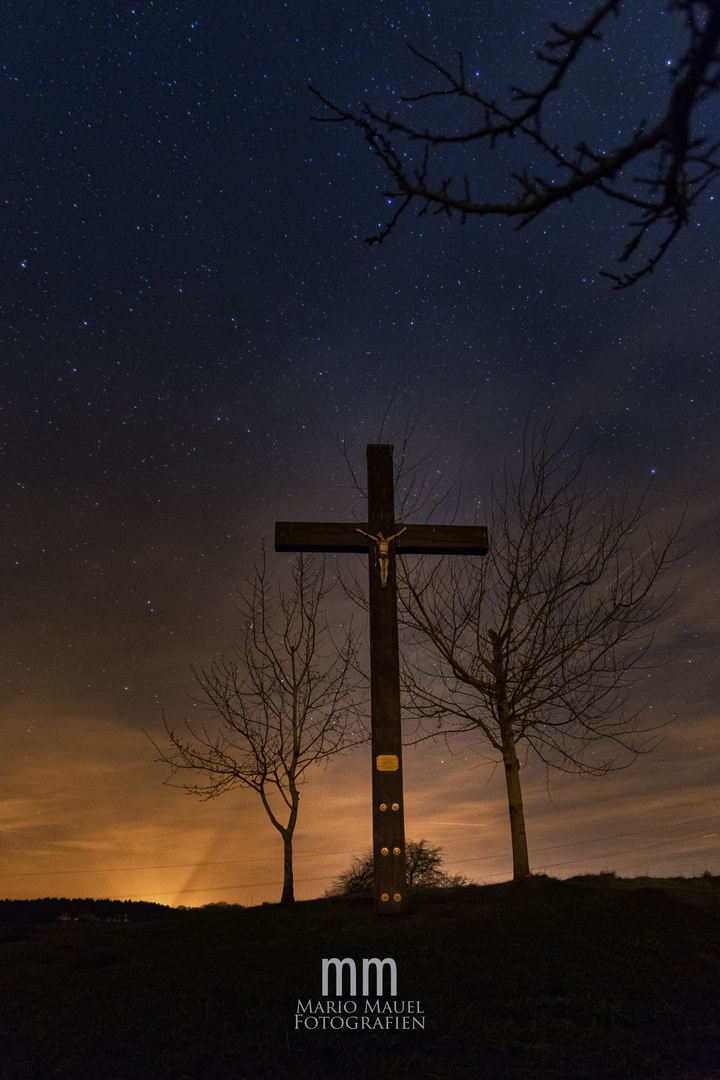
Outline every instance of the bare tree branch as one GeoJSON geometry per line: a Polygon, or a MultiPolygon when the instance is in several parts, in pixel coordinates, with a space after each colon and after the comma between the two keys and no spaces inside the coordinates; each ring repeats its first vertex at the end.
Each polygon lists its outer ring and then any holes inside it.
{"type": "Polygon", "coordinates": [[[543,120],[548,103],[563,90],[568,74],[578,62],[587,43],[600,38],[600,29],[609,17],[619,15],[623,0],[607,0],[575,31],[552,23],[552,34],[536,57],[551,68],[550,75],[536,91],[511,86],[512,102],[507,108],[475,88],[467,79],[461,55],[456,73],[410,46],[411,52],[440,78],[441,88],[401,99],[414,106],[430,99],[453,98],[480,113],[479,122],[466,131],[440,131],[408,123],[388,112],[378,112],[366,103],[357,112],[342,109],[310,85],[311,90],[332,114],[314,119],[353,125],[359,130],[392,179],[393,187],[384,194],[396,207],[379,233],[368,238],[370,244],[385,240],[409,205],[419,203],[419,213],[458,213],[464,223],[470,216],[497,216],[517,219],[521,228],[555,204],[569,201],[585,190],[598,190],[608,200],[630,205],[639,215],[629,223],[632,232],[617,261],[627,264],[647,238],[665,226],[665,232],[638,268],[622,274],[600,271],[620,289],[630,286],[652,271],[689,220],[699,196],[720,173],[719,146],[694,133],[693,125],[699,105],[720,88],[720,0],[676,0],[669,6],[683,15],[688,45],[671,72],[673,83],[664,114],[649,128],[641,121],[628,139],[608,153],[592,148],[589,136],[566,150],[544,133],[543,120]],[[511,175],[520,190],[515,198],[506,201],[474,196],[469,178],[465,177],[459,189],[451,178],[438,178],[434,170],[443,168],[442,157],[436,161],[436,151],[441,147],[486,145],[491,151],[499,141],[517,137],[549,159],[555,175],[524,171],[511,175]],[[414,167],[404,147],[420,144],[422,158],[414,167]],[[647,175],[628,175],[629,164],[647,160],[647,175]]]}

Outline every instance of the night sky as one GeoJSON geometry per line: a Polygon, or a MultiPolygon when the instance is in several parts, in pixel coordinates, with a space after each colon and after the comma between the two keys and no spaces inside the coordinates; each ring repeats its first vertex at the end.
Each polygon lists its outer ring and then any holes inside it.
{"type": "MultiPolygon", "coordinates": [[[[580,21],[590,4],[495,3],[287,2],[63,3],[9,1],[2,31],[2,330],[2,604],[0,897],[105,896],[182,904],[278,900],[281,886],[281,842],[253,793],[236,791],[206,804],[162,783],[168,775],[141,729],[160,735],[162,709],[174,723],[192,712],[192,664],[208,664],[233,642],[235,593],[277,520],[344,520],[364,513],[336,444],[346,435],[360,464],[390,405],[383,441],[396,441],[410,410],[419,416],[418,437],[448,476],[463,466],[463,519],[481,518],[489,477],[518,451],[524,418],[558,412],[560,428],[578,422],[578,445],[592,445],[592,478],[614,494],[652,484],[654,527],[671,526],[687,503],[685,571],[673,611],[658,628],[658,658],[669,662],[641,686],[660,722],[677,715],[661,746],[630,768],[599,782],[558,776],[547,795],[543,771],[530,764],[524,774],[531,866],[557,876],[611,869],[627,876],[720,873],[717,568],[718,350],[718,187],[702,196],[693,220],[653,274],[628,291],[614,291],[598,270],[616,270],[629,216],[594,193],[553,210],[519,232],[505,222],[406,216],[384,245],[362,243],[387,218],[386,179],[365,143],[349,129],[311,120],[323,109],[306,88],[309,80],[342,106],[397,107],[399,95],[432,88],[432,75],[406,50],[406,40],[451,65],[460,49],[481,83],[499,93],[512,80],[536,85],[546,74],[533,58],[551,18],[580,21]]],[[[406,835],[442,846],[448,869],[479,881],[503,881],[512,871],[503,778],[468,742],[406,750],[406,835]]],[[[679,17],[648,1],[627,4],[552,115],[560,136],[581,132],[608,148],[663,109],[682,39],[679,17]]],[[[309,775],[296,836],[296,896],[315,897],[370,844],[370,749],[362,748],[309,775]]],[[[495,192],[510,194],[513,159],[503,151],[468,162],[495,192]]],[[[271,554],[273,572],[283,573],[291,557],[271,554]]],[[[717,97],[700,121],[717,127],[717,97]]]]}

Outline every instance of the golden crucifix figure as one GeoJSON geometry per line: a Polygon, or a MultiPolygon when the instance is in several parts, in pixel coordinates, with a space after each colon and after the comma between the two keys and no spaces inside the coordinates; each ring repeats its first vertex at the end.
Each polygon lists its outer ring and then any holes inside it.
{"type": "Polygon", "coordinates": [[[377,544],[377,556],[380,569],[381,585],[382,589],[387,587],[389,563],[389,543],[406,531],[406,527],[404,527],[391,536],[386,538],[381,531],[377,536],[373,536],[361,529],[357,528],[356,531],[366,536],[377,544]]]}

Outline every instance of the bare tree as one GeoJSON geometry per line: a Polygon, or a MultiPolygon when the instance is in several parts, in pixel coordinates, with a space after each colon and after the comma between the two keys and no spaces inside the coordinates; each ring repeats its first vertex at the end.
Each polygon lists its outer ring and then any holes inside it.
{"type": "Polygon", "coordinates": [[[393,214],[378,234],[368,238],[369,244],[385,239],[411,203],[419,204],[421,212],[458,213],[463,221],[472,215],[515,218],[522,227],[553,205],[570,200],[585,190],[599,191],[607,200],[622,202],[634,211],[630,236],[618,260],[623,264],[632,258],[649,232],[666,227],[653,251],[637,269],[623,275],[605,273],[618,289],[626,287],[653,270],[690,217],[699,195],[719,173],[718,146],[697,134],[699,105],[720,88],[720,0],[676,0],[669,6],[682,14],[688,45],[671,70],[672,85],[664,109],[650,126],[642,119],[624,141],[608,152],[593,147],[590,134],[567,149],[554,136],[556,124],[543,122],[589,42],[599,39],[602,25],[621,12],[622,0],[605,0],[581,26],[571,30],[552,23],[552,36],[536,55],[551,70],[537,90],[510,87],[509,102],[479,88],[466,72],[462,55],[454,71],[410,46],[412,53],[439,77],[439,87],[401,100],[413,109],[413,121],[366,105],[354,112],[339,107],[310,86],[333,114],[315,119],[351,124],[360,130],[394,185],[383,194],[396,205],[393,214]],[[514,199],[475,195],[467,174],[459,185],[446,178],[448,167],[441,152],[457,145],[473,155],[481,145],[491,150],[500,142],[515,138],[526,145],[529,166],[511,176],[519,188],[514,199]],[[448,130],[433,130],[431,122],[414,119],[419,103],[452,98],[459,104],[458,123],[448,125],[448,130]],[[478,121],[462,130],[463,105],[478,113],[478,121]],[[628,174],[628,166],[648,161],[646,175],[628,174]],[[546,160],[553,172],[540,175],[535,157],[546,160]]]}
{"type": "Polygon", "coordinates": [[[672,594],[660,579],[677,559],[677,527],[658,540],[649,533],[647,499],[606,501],[591,490],[584,478],[586,458],[571,453],[569,438],[553,446],[551,425],[525,432],[522,457],[516,473],[506,469],[502,483],[491,492],[489,555],[480,560],[443,560],[430,567],[427,556],[413,568],[402,558],[398,574],[402,617],[416,646],[406,653],[404,679],[409,711],[419,717],[425,734],[476,732],[503,761],[510,815],[514,876],[518,880],[530,874],[518,753],[528,749],[549,766],[596,776],[627,764],[653,745],[657,728],[641,727],[641,708],[626,713],[624,705],[653,640],[653,624],[666,610],[672,594]]]}
{"type": "Polygon", "coordinates": [[[337,641],[322,614],[322,605],[333,585],[326,571],[326,561],[299,555],[293,563],[291,589],[286,591],[269,583],[264,550],[262,560],[237,603],[242,625],[231,654],[196,672],[203,703],[213,718],[212,726],[184,724],[184,731],[178,733],[164,720],[170,748],[164,750],[153,741],[161,760],[172,767],[170,782],[179,772],[188,770],[205,775],[203,780],[176,785],[206,801],[238,786],[258,793],[270,821],[282,836],[284,851],[283,903],[293,902],[293,837],[298,815],[301,784],[309,767],[368,739],[360,713],[362,695],[356,655],[357,635],[350,624],[337,641]]]}

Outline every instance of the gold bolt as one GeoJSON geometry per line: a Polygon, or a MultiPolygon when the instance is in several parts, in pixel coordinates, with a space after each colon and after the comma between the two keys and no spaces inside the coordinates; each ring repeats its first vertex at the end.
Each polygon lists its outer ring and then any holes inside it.
{"type": "Polygon", "coordinates": [[[400,902],[402,898],[400,893],[396,893],[393,898],[395,902],[400,902]]]}
{"type": "Polygon", "coordinates": [[[399,809],[399,804],[397,803],[393,803],[392,806],[392,810],[394,811],[398,811],[399,809]]]}
{"type": "Polygon", "coordinates": [[[381,849],[381,854],[386,857],[389,853],[389,850],[386,846],[381,849]]]}
{"type": "Polygon", "coordinates": [[[389,899],[389,895],[387,893],[383,893],[382,895],[381,893],[381,900],[386,903],[389,899]]]}
{"type": "Polygon", "coordinates": [[[401,854],[401,849],[398,847],[394,847],[393,852],[393,854],[397,856],[401,854]]]}
{"type": "Polygon", "coordinates": [[[385,811],[387,810],[387,804],[383,803],[381,803],[379,807],[380,811],[384,812],[385,811]]]}

